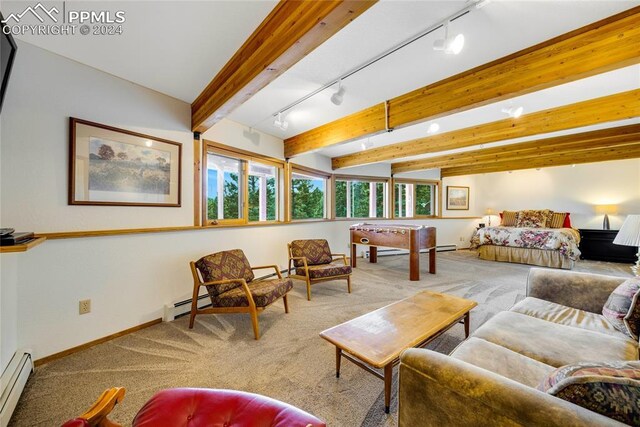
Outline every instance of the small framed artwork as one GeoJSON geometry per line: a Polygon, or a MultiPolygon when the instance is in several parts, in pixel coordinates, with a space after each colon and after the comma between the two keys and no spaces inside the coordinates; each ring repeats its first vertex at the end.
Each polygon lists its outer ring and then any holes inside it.
{"type": "Polygon", "coordinates": [[[181,144],[176,142],[70,117],[69,205],[157,206],[166,207],[181,207],[181,144]]]}
{"type": "Polygon", "coordinates": [[[447,186],[447,210],[469,210],[469,187],[453,186],[447,186]]]}

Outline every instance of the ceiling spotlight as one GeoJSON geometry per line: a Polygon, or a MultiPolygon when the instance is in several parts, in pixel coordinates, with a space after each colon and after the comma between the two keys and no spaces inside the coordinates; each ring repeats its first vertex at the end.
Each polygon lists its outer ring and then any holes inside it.
{"type": "Polygon", "coordinates": [[[344,96],[345,91],[346,91],[342,84],[341,80],[339,80],[338,83],[338,89],[331,97],[331,101],[333,104],[338,106],[342,104],[344,96]]]}
{"type": "Polygon", "coordinates": [[[491,0],[478,0],[475,4],[476,9],[480,9],[486,6],[491,0]]]}
{"type": "Polygon", "coordinates": [[[439,124],[434,122],[430,124],[427,130],[428,133],[431,134],[438,132],[440,128],[440,126],[439,124]]]}
{"type": "Polygon", "coordinates": [[[361,145],[362,152],[363,151],[373,147],[373,142],[371,142],[369,138],[367,140],[362,142],[361,145]]]}
{"type": "Polygon", "coordinates": [[[455,36],[449,37],[448,33],[449,27],[449,23],[444,24],[445,35],[444,39],[439,39],[434,42],[433,49],[437,51],[443,51],[447,54],[454,54],[456,55],[460,53],[464,47],[465,39],[463,34],[459,34],[455,36]]]}
{"type": "Polygon", "coordinates": [[[147,140],[145,143],[146,146],[148,147],[152,147],[153,143],[151,140],[147,140]]]}
{"type": "Polygon", "coordinates": [[[508,115],[512,118],[518,118],[522,115],[523,111],[523,106],[518,106],[520,107],[512,107],[504,108],[503,107],[502,112],[508,115]]]}
{"type": "Polygon", "coordinates": [[[289,123],[285,120],[282,117],[282,111],[277,114],[276,120],[275,118],[273,125],[278,128],[284,131],[286,131],[288,127],[289,123]]]}
{"type": "Polygon", "coordinates": [[[572,164],[571,167],[574,168],[576,167],[576,164],[572,164]]]}

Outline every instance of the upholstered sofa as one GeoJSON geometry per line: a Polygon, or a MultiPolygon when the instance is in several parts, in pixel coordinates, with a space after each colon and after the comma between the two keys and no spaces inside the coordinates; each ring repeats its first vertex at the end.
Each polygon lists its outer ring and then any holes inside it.
{"type": "Polygon", "coordinates": [[[486,322],[448,356],[424,349],[408,349],[401,355],[399,387],[399,427],[422,425],[469,425],[568,426],[623,425],[617,421],[539,390],[537,386],[558,367],[579,362],[638,360],[638,342],[616,329],[602,314],[602,309],[612,291],[626,279],[616,277],[543,269],[531,269],[527,286],[527,297],[509,310],[498,314],[486,322]]]}

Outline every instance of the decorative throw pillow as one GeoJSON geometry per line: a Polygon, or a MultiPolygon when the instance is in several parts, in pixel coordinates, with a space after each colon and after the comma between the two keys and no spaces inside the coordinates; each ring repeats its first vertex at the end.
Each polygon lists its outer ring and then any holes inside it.
{"type": "Polygon", "coordinates": [[[545,210],[528,210],[518,211],[516,222],[516,227],[521,228],[542,228],[546,227],[549,217],[552,212],[547,209],[545,210]]]}
{"type": "Polygon", "coordinates": [[[517,212],[515,211],[505,211],[501,213],[502,222],[501,223],[502,226],[507,226],[514,227],[516,226],[517,212]]]}
{"type": "Polygon", "coordinates": [[[603,316],[609,320],[617,329],[633,338],[638,341],[640,332],[640,304],[638,300],[640,293],[640,279],[636,278],[629,278],[619,285],[610,295],[603,308],[603,316]]]}
{"type": "Polygon", "coordinates": [[[552,216],[551,215],[551,220],[549,224],[548,225],[549,228],[563,228],[563,227],[567,213],[554,212],[552,216]]]}
{"type": "Polygon", "coordinates": [[[570,213],[567,212],[564,221],[562,229],[563,228],[572,228],[570,217],[570,213]]]}
{"type": "Polygon", "coordinates": [[[640,425],[640,361],[621,361],[619,362],[584,362],[563,366],[554,371],[538,386],[539,390],[629,425],[640,425]]]}

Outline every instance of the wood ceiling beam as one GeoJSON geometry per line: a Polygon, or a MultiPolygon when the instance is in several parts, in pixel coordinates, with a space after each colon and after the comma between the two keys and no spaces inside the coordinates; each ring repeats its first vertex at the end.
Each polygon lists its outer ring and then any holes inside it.
{"type": "MultiPolygon", "coordinates": [[[[640,7],[636,7],[531,47],[389,100],[389,128],[399,128],[474,108],[627,66],[640,62],[640,7]]],[[[385,131],[385,121],[384,102],[367,109],[302,133],[285,140],[285,157],[290,158],[303,153],[385,131]]]]}
{"type": "Polygon", "coordinates": [[[607,161],[640,158],[640,143],[629,145],[610,148],[587,150],[577,152],[540,156],[536,158],[519,160],[520,161],[504,161],[474,166],[464,166],[449,168],[445,168],[441,170],[441,178],[448,177],[517,170],[548,167],[587,163],[591,163],[607,161]]]}
{"type": "Polygon", "coordinates": [[[475,150],[403,162],[394,163],[390,166],[392,174],[438,168],[447,168],[467,166],[471,167],[503,161],[513,161],[534,158],[544,155],[571,153],[600,148],[609,148],[640,143],[640,124],[630,125],[568,135],[548,138],[484,149],[475,150]]]}
{"type": "Polygon", "coordinates": [[[380,147],[331,159],[332,167],[336,169],[403,158],[423,154],[460,148],[547,133],[614,121],[640,117],[640,89],[629,91],[524,115],[517,119],[511,118],[435,135],[380,147]]]}
{"type": "Polygon", "coordinates": [[[191,105],[193,131],[204,132],[324,42],[377,2],[377,0],[331,0],[319,1],[297,0],[281,0],[271,12],[191,105]]]}

